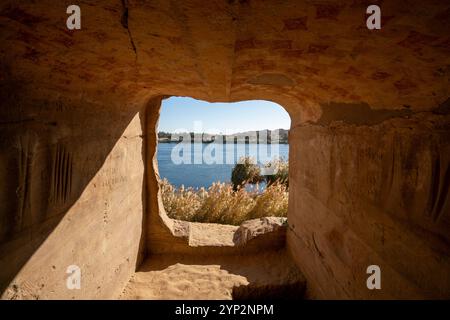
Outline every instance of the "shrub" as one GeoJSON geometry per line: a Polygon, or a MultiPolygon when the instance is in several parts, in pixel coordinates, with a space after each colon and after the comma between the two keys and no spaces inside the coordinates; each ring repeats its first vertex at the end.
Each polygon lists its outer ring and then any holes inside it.
{"type": "Polygon", "coordinates": [[[256,202],[253,208],[248,215],[248,219],[252,219],[257,218],[270,216],[285,217],[287,216],[288,208],[288,193],[287,188],[284,184],[274,183],[269,186],[256,198],[256,202]]]}
{"type": "Polygon", "coordinates": [[[260,169],[251,157],[242,157],[239,161],[235,166],[232,171],[231,181],[233,185],[233,189],[236,191],[241,187],[248,183],[254,184],[263,180],[263,178],[261,175],[260,169]]]}
{"type": "Polygon", "coordinates": [[[274,166],[276,170],[274,175],[266,175],[265,178],[267,185],[271,186],[269,185],[276,183],[285,185],[287,189],[289,186],[289,167],[288,162],[281,158],[277,159],[275,159],[270,162],[266,165],[266,167],[270,167],[274,166]]]}
{"type": "Polygon", "coordinates": [[[201,204],[201,197],[199,197],[199,193],[192,188],[184,188],[184,185],[177,190],[173,185],[171,185],[167,179],[164,179],[161,184],[162,201],[165,209],[171,216],[176,217],[176,219],[182,220],[191,221],[196,214],[201,204]]]}
{"type": "Polygon", "coordinates": [[[207,190],[207,196],[203,198],[202,203],[193,221],[201,222],[231,224],[239,224],[247,219],[248,212],[254,207],[255,202],[251,194],[241,187],[235,192],[230,184],[220,183],[215,183],[207,190]]]}
{"type": "Polygon", "coordinates": [[[245,188],[239,187],[236,191],[231,184],[221,183],[215,183],[207,189],[203,188],[196,190],[192,188],[186,188],[182,187],[177,189],[164,179],[161,183],[162,198],[165,210],[170,218],[188,221],[240,225],[243,221],[255,218],[269,216],[287,216],[288,198],[288,194],[286,186],[275,183],[269,186],[261,193],[246,190],[245,188]]]}

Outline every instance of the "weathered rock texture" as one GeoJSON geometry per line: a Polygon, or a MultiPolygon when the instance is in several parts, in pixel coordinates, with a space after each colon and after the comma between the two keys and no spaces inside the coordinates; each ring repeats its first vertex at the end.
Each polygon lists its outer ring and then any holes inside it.
{"type": "Polygon", "coordinates": [[[343,298],[450,297],[449,260],[449,151],[450,3],[442,0],[421,1],[311,0],[298,1],[108,0],[79,2],[82,12],[82,30],[68,31],[65,24],[68,1],[4,1],[0,5],[0,242],[0,288],[5,298],[116,298],[147,253],[195,253],[179,225],[166,217],[158,200],[157,170],[153,164],[156,147],[156,127],[161,97],[177,94],[210,101],[273,100],[284,106],[291,116],[290,201],[287,247],[307,278],[308,295],[319,298],[343,298]],[[382,30],[370,31],[365,27],[365,7],[376,2],[382,7],[382,30]],[[365,286],[367,265],[379,264],[382,270],[382,291],[369,291],[365,286]],[[66,268],[73,263],[82,268],[82,290],[66,290],[66,268]]]}
{"type": "Polygon", "coordinates": [[[290,214],[288,244],[307,277],[311,295],[322,297],[399,298],[450,297],[450,264],[448,244],[450,239],[449,164],[450,157],[449,122],[438,116],[425,113],[402,119],[396,118],[375,125],[357,126],[340,123],[326,127],[315,125],[305,125],[294,128],[293,133],[302,137],[297,144],[291,144],[290,157],[291,165],[299,169],[291,173],[290,186],[299,193],[290,198],[290,208],[295,208],[295,213],[290,214]],[[373,263],[382,267],[382,290],[367,291],[365,280],[367,276],[365,268],[373,263]]]}
{"type": "Polygon", "coordinates": [[[279,217],[266,217],[264,218],[254,219],[243,222],[236,231],[233,237],[233,242],[238,246],[243,246],[247,245],[253,241],[261,241],[261,238],[268,237],[270,238],[266,240],[268,246],[271,245],[275,245],[278,243],[283,243],[285,236],[287,224],[287,219],[279,217]]]}

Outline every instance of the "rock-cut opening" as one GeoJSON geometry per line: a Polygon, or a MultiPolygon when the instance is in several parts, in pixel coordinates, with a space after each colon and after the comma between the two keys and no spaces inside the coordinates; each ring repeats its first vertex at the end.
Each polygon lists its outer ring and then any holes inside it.
{"type": "Polygon", "coordinates": [[[211,103],[184,97],[171,97],[161,101],[159,120],[157,126],[157,145],[156,160],[153,164],[159,188],[158,210],[163,221],[169,222],[173,229],[178,230],[174,234],[188,239],[189,247],[243,247],[256,240],[271,248],[284,246],[287,223],[289,188],[289,149],[288,138],[290,123],[290,117],[283,107],[273,102],[261,100],[255,100],[225,103],[211,103]]]}

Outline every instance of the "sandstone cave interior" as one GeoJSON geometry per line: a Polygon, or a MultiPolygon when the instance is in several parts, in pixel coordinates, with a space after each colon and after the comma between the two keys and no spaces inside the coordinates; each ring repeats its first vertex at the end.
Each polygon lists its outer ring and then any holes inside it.
{"type": "Polygon", "coordinates": [[[450,299],[450,33],[450,3],[446,1],[379,1],[383,17],[381,30],[369,30],[366,26],[367,1],[316,0],[312,1],[195,0],[177,1],[82,1],[81,30],[66,29],[66,2],[5,0],[0,3],[1,44],[0,49],[0,293],[2,299],[240,299],[288,296],[297,299],[450,299]],[[232,241],[227,245],[207,242],[218,230],[169,218],[161,209],[162,203],[156,160],[158,121],[161,101],[170,96],[186,96],[210,102],[231,102],[260,99],[275,102],[284,107],[291,119],[289,135],[289,192],[288,225],[253,238],[251,225],[244,231],[246,241],[232,241]],[[369,291],[366,282],[370,265],[378,265],[382,273],[382,289],[369,291]],[[82,271],[81,287],[71,291],[66,282],[68,267],[75,265],[82,271]]]}

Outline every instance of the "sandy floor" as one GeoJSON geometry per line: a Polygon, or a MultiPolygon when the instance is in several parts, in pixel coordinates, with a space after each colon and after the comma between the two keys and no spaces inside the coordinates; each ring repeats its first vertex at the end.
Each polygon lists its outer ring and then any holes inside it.
{"type": "Polygon", "coordinates": [[[304,278],[284,251],[278,251],[242,256],[212,256],[202,257],[161,255],[151,256],[131,279],[121,295],[121,299],[226,299],[252,297],[265,297],[289,295],[289,298],[301,298],[305,285],[304,278]]]}

